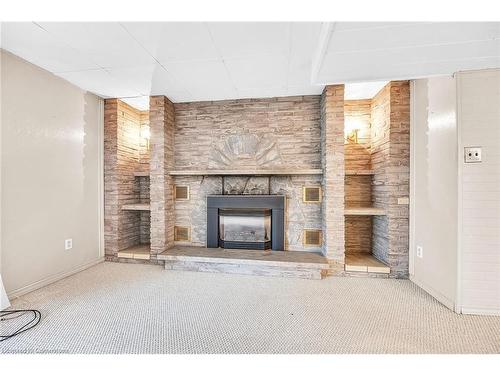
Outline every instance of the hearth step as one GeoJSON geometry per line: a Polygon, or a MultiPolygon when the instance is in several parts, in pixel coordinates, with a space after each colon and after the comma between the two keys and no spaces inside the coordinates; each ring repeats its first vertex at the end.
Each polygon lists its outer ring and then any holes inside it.
{"type": "Polygon", "coordinates": [[[197,247],[175,247],[158,255],[158,260],[165,260],[165,270],[178,270],[204,272],[223,273],[269,276],[301,278],[310,279],[320,279],[326,276],[329,266],[325,257],[317,253],[286,251],[273,251],[226,249],[217,249],[197,247]]]}
{"type": "Polygon", "coordinates": [[[360,272],[375,273],[390,274],[390,267],[385,264],[377,259],[371,254],[358,253],[345,254],[345,270],[348,272],[360,272]]]}
{"type": "Polygon", "coordinates": [[[132,246],[126,249],[119,251],[117,255],[119,258],[140,259],[147,260],[145,259],[150,259],[150,245],[148,242],[147,244],[143,244],[132,246]]]}

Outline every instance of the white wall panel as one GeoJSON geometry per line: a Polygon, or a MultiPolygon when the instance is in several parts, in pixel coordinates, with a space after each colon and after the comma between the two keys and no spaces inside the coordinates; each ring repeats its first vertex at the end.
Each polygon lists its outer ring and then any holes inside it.
{"type": "Polygon", "coordinates": [[[455,79],[448,76],[413,81],[412,92],[413,101],[412,144],[411,150],[412,156],[412,237],[411,243],[412,251],[411,279],[417,284],[451,309],[455,309],[456,299],[457,273],[457,208],[458,204],[457,153],[456,92],[455,79]],[[415,246],[423,247],[423,258],[415,257],[415,246]]]}
{"type": "Polygon", "coordinates": [[[459,101],[458,112],[460,139],[459,156],[459,166],[461,174],[461,198],[460,202],[462,218],[459,229],[461,250],[461,275],[460,279],[461,289],[461,305],[463,313],[481,313],[500,314],[500,145],[500,70],[485,70],[487,71],[466,72],[458,74],[458,83],[459,101]],[[464,164],[462,148],[467,146],[482,146],[482,163],[464,164]]]}

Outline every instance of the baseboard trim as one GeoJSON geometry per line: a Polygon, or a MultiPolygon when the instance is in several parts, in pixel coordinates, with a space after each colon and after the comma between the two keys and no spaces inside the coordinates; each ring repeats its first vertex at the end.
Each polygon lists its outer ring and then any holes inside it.
{"type": "Polygon", "coordinates": [[[410,280],[414,283],[419,287],[429,294],[439,302],[451,310],[458,313],[458,312],[455,307],[455,301],[453,301],[441,293],[437,291],[433,288],[427,285],[417,278],[414,278],[416,277],[410,275],[410,280]]]}
{"type": "Polygon", "coordinates": [[[89,268],[94,266],[105,261],[104,256],[97,259],[85,264],[79,266],[71,270],[56,274],[40,280],[21,288],[8,292],[8,297],[11,301],[23,295],[46,286],[89,268]]]}
{"type": "Polygon", "coordinates": [[[474,308],[465,308],[463,306],[461,310],[462,314],[473,315],[477,315],[500,316],[500,309],[474,308]]]}

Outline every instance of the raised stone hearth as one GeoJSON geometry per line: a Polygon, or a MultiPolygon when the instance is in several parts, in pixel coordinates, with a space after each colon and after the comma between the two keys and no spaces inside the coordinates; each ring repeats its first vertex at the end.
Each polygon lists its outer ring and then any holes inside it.
{"type": "Polygon", "coordinates": [[[311,279],[320,279],[326,276],[329,268],[328,260],[321,255],[316,253],[299,252],[251,251],[236,249],[211,249],[196,247],[175,247],[158,255],[158,259],[165,261],[165,269],[219,273],[228,273],[267,276],[289,277],[311,279]]]}

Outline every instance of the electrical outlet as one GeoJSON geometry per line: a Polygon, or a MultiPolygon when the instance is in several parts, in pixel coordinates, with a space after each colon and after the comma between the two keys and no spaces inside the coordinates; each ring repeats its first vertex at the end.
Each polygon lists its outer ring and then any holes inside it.
{"type": "Polygon", "coordinates": [[[69,250],[72,249],[72,239],[66,239],[64,243],[65,245],[65,250],[69,250]]]}
{"type": "Polygon", "coordinates": [[[422,258],[423,258],[423,247],[421,246],[417,246],[416,249],[416,253],[417,257],[422,258]]]}
{"type": "Polygon", "coordinates": [[[482,147],[465,147],[464,150],[464,159],[465,163],[478,163],[482,161],[481,148],[482,147]]]}

